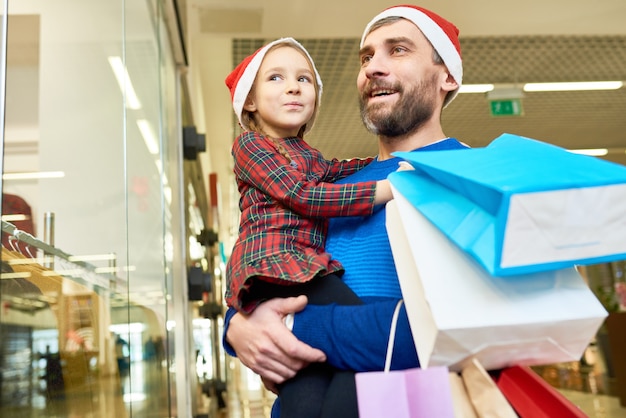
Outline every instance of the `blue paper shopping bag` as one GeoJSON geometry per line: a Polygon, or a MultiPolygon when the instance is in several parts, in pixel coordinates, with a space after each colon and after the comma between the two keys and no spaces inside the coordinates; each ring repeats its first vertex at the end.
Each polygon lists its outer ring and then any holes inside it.
{"type": "Polygon", "coordinates": [[[578,264],[589,264],[626,259],[626,167],[593,157],[572,153],[562,148],[535,140],[505,133],[484,148],[430,152],[403,152],[394,154],[410,162],[415,170],[392,173],[389,178],[396,191],[405,197],[452,241],[473,257],[492,275],[501,276],[521,274],[560,269],[578,264]]]}

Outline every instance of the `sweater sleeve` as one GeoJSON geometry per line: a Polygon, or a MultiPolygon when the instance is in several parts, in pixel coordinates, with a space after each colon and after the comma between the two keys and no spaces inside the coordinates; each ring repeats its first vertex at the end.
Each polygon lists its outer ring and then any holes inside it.
{"type": "MultiPolygon", "coordinates": [[[[396,299],[386,299],[379,301],[356,306],[322,305],[309,305],[295,316],[293,333],[302,341],[325,352],[329,364],[340,369],[359,372],[383,370],[392,316],[397,303],[396,299]]],[[[391,369],[394,370],[419,367],[419,362],[405,309],[403,304],[398,319],[391,369]]],[[[229,307],[224,318],[223,346],[229,355],[236,356],[235,352],[225,338],[231,318],[237,311],[229,307]]]]}
{"type": "MultiPolygon", "coordinates": [[[[383,370],[392,317],[398,299],[380,299],[376,301],[357,306],[321,305],[309,305],[295,316],[293,333],[302,341],[325,352],[329,363],[337,368],[359,372],[383,370]]],[[[391,369],[403,369],[420,366],[405,309],[403,304],[398,319],[391,369]]]]}
{"type": "Polygon", "coordinates": [[[238,312],[232,307],[228,307],[224,317],[224,321],[222,339],[222,343],[226,353],[234,357],[238,357],[232,346],[227,342],[226,337],[231,318],[238,312]]]}

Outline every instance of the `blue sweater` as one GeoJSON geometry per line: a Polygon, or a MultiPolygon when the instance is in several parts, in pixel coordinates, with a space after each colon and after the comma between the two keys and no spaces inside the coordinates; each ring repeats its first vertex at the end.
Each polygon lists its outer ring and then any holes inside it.
{"type": "MultiPolygon", "coordinates": [[[[329,363],[335,367],[359,372],[383,369],[392,315],[398,300],[402,298],[385,225],[385,210],[383,206],[370,217],[331,218],[325,249],[342,263],[346,270],[343,279],[364,301],[364,305],[354,306],[322,305],[309,305],[295,316],[293,332],[302,341],[325,352],[329,363]]],[[[398,322],[391,369],[420,367],[406,312],[403,307],[398,322]]],[[[382,161],[376,160],[358,172],[341,180],[336,183],[351,183],[372,180],[382,180],[398,168],[399,157],[382,161]]],[[[455,139],[445,139],[415,151],[430,151],[465,148],[466,147],[455,139]]],[[[226,314],[224,336],[234,311],[231,307],[226,314]]],[[[235,355],[232,349],[224,340],[224,345],[228,354],[235,355]]]]}

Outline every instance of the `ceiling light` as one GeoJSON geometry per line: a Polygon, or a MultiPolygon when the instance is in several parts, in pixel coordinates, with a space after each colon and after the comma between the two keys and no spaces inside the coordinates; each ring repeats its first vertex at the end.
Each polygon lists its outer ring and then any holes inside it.
{"type": "Polygon", "coordinates": [[[459,93],[485,93],[493,90],[495,85],[491,84],[462,84],[459,90],[459,93]]]}
{"type": "Polygon", "coordinates": [[[127,107],[131,109],[140,109],[141,105],[140,101],[135,91],[129,76],[127,69],[124,65],[121,58],[118,56],[109,56],[108,60],[115,76],[121,91],[125,98],[127,107]]]}
{"type": "Polygon", "coordinates": [[[593,156],[604,156],[608,154],[608,149],[602,148],[604,149],[575,149],[569,150],[570,152],[578,154],[593,156]]]}
{"type": "Polygon", "coordinates": [[[54,261],[54,257],[45,256],[47,257],[35,258],[18,258],[14,259],[6,260],[7,263],[12,266],[15,265],[19,265],[38,264],[42,265],[45,263],[49,263],[53,261],[54,261]]]}
{"type": "Polygon", "coordinates": [[[520,99],[524,97],[522,89],[518,86],[500,85],[496,85],[493,90],[487,92],[487,100],[503,100],[520,99]]]}
{"type": "Polygon", "coordinates": [[[137,119],[136,123],[140,131],[146,145],[148,149],[151,154],[155,155],[159,153],[159,147],[157,139],[153,129],[149,121],[145,119],[137,119]]]}
{"type": "Polygon", "coordinates": [[[130,403],[144,401],[147,397],[145,393],[136,393],[130,392],[132,393],[125,393],[123,396],[123,401],[126,403],[130,403]]]}
{"type": "Polygon", "coordinates": [[[28,278],[32,275],[31,274],[30,272],[3,272],[5,273],[0,273],[0,279],[4,280],[5,279],[19,279],[28,278]]]}
{"type": "Polygon", "coordinates": [[[14,222],[30,220],[30,216],[23,214],[8,214],[6,215],[2,215],[1,218],[2,221],[10,222],[14,222]]]}
{"type": "Polygon", "coordinates": [[[117,273],[118,269],[115,267],[98,267],[94,269],[94,272],[98,274],[113,274],[117,273]]]}
{"type": "Polygon", "coordinates": [[[69,256],[67,261],[74,262],[81,261],[85,262],[90,261],[88,262],[95,261],[108,261],[116,259],[116,255],[111,253],[106,254],[83,255],[79,256],[69,256]]]}
{"type": "MultiPolygon", "coordinates": [[[[572,82],[550,83],[526,83],[523,88],[524,91],[530,92],[553,91],[570,91],[593,90],[613,90],[623,87],[623,81],[596,81],[594,82],[572,82]]],[[[459,93],[487,93],[495,90],[499,90],[500,86],[492,84],[464,84],[459,88],[459,93]]]]}
{"type": "Polygon", "coordinates": [[[46,270],[39,273],[43,276],[74,276],[83,277],[84,271],[83,269],[78,268],[76,269],[54,270],[46,270]]]}
{"type": "Polygon", "coordinates": [[[52,171],[48,172],[24,172],[4,173],[2,176],[3,180],[29,180],[36,179],[57,178],[61,178],[65,176],[65,173],[61,171],[52,171]]]}
{"type": "Polygon", "coordinates": [[[573,82],[551,83],[528,83],[524,85],[523,90],[529,92],[561,91],[571,91],[594,90],[613,90],[621,88],[623,85],[623,81],[597,81],[593,82],[573,82]]]}

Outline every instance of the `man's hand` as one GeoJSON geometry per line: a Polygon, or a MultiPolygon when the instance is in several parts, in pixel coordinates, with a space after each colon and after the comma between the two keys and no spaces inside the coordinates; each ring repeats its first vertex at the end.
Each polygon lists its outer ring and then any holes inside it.
{"type": "Polygon", "coordinates": [[[275,383],[264,378],[261,378],[263,384],[266,389],[273,393],[277,395],[279,395],[279,391],[276,383],[275,383]]]}
{"type": "Polygon", "coordinates": [[[315,349],[297,339],[287,328],[284,324],[283,319],[287,314],[300,311],[307,305],[307,299],[304,295],[296,298],[275,298],[261,304],[249,315],[238,313],[233,316],[228,327],[226,339],[234,349],[241,362],[262,377],[267,386],[267,381],[279,384],[292,377],[301,369],[312,362],[322,362],[326,360],[326,356],[321,350],[315,349]]]}

